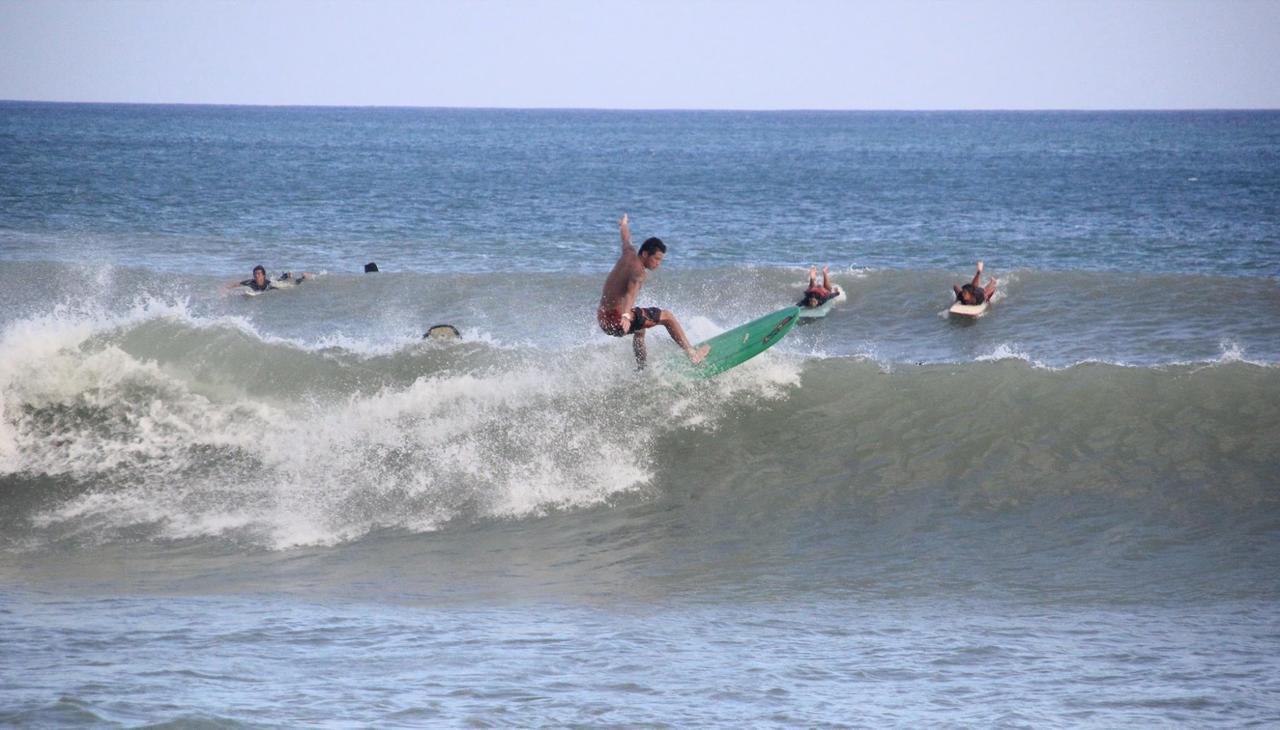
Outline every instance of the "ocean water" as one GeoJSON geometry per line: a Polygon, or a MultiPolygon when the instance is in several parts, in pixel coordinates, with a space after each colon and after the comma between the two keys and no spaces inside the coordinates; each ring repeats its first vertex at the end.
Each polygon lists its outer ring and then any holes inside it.
{"type": "Polygon", "coordinates": [[[1223,726],[1280,725],[1280,112],[1028,113],[647,112],[121,106],[0,103],[0,725],[232,727],[361,726],[1223,726]],[[628,343],[602,335],[593,318],[601,284],[618,253],[616,220],[627,211],[637,239],[657,234],[671,247],[640,299],[672,310],[699,340],[796,300],[810,264],[828,264],[849,300],[753,361],[709,381],[686,381],[665,365],[677,350],[660,331],[648,337],[653,366],[636,372],[628,343]],[[969,279],[979,258],[1000,284],[991,312],[976,321],[947,320],[951,284],[969,279]],[[232,287],[255,266],[315,274],[304,284],[251,297],[232,287]],[[460,341],[421,339],[438,322],[458,326],[460,341]]]}

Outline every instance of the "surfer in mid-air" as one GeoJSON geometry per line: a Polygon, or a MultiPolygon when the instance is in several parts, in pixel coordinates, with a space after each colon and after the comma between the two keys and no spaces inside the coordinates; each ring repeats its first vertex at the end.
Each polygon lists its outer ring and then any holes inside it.
{"type": "Polygon", "coordinates": [[[989,300],[995,292],[998,283],[996,278],[991,277],[985,287],[980,286],[980,280],[984,270],[983,261],[977,261],[976,272],[971,282],[963,285],[953,285],[953,290],[959,303],[970,306],[979,305],[989,300]]]}
{"type": "Polygon", "coordinates": [[[643,367],[646,361],[645,330],[659,324],[665,327],[672,338],[685,352],[693,363],[700,363],[709,351],[708,345],[695,349],[690,343],[676,317],[668,310],[652,307],[642,308],[634,305],[649,271],[658,269],[665,255],[667,246],[654,236],[645,240],[638,252],[632,245],[628,219],[625,213],[619,223],[622,245],[621,255],[606,279],[597,312],[597,320],[602,330],[610,336],[621,337],[629,334],[633,335],[633,349],[638,366],[643,367]]]}

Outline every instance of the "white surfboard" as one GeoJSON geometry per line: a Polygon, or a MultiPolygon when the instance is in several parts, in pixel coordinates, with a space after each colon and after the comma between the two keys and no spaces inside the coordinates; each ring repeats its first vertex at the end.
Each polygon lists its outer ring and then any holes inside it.
{"type": "Polygon", "coordinates": [[[799,317],[803,319],[821,318],[827,316],[831,310],[837,304],[846,300],[847,296],[843,288],[838,285],[833,285],[832,290],[836,292],[836,295],[828,299],[819,306],[812,308],[801,307],[799,317]]]}
{"type": "Polygon", "coordinates": [[[989,309],[990,300],[988,299],[979,304],[975,305],[967,305],[957,301],[948,310],[951,315],[972,318],[977,318],[983,316],[989,309]]]}

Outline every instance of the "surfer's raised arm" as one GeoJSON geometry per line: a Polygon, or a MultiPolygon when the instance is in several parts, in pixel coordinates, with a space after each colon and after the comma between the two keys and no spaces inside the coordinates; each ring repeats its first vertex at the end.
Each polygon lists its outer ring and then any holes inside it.
{"type": "Polygon", "coordinates": [[[985,287],[981,285],[980,281],[984,271],[984,263],[978,260],[975,273],[971,282],[963,285],[953,285],[953,291],[959,303],[970,306],[981,304],[990,299],[995,292],[998,283],[996,278],[991,277],[985,287]]]}
{"type": "Polygon", "coordinates": [[[622,246],[622,254],[624,255],[628,252],[634,252],[634,248],[631,239],[628,216],[625,212],[619,222],[619,227],[622,246]]]}

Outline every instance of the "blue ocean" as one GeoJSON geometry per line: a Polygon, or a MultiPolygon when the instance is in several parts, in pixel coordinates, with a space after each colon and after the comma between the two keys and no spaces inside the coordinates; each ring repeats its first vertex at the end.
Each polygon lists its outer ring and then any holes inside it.
{"type": "Polygon", "coordinates": [[[28,727],[1233,727],[1280,725],[1280,112],[729,112],[91,105],[0,102],[0,725],[28,727]],[[680,352],[660,329],[648,336],[651,366],[637,372],[628,341],[603,335],[594,318],[604,278],[618,257],[622,213],[638,241],[657,235],[669,248],[638,302],[671,310],[698,341],[797,301],[813,266],[827,265],[848,299],[755,359],[710,380],[687,379],[667,366],[680,352]],[[985,317],[951,319],[952,285],[969,281],[979,259],[999,285],[985,317]],[[257,266],[308,280],[257,295],[238,285],[257,266]],[[454,325],[458,339],[423,338],[435,324],[454,325]]]}

